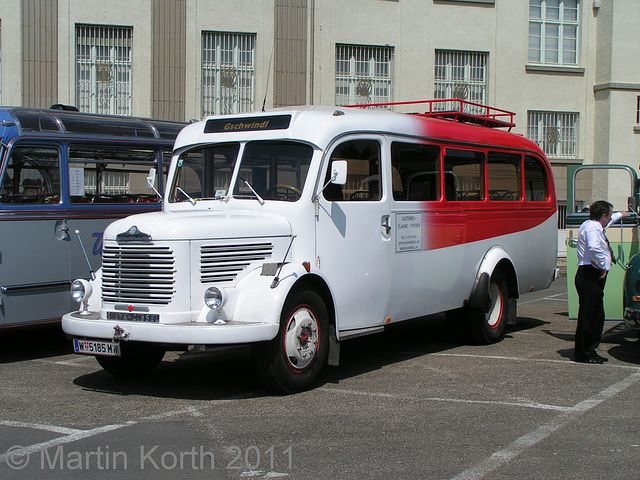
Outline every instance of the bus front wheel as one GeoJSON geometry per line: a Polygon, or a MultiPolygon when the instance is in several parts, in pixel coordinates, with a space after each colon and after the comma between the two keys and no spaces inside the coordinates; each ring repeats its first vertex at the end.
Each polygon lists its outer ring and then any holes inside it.
{"type": "Polygon", "coordinates": [[[301,391],[308,388],[315,382],[324,366],[328,355],[329,317],[324,301],[316,292],[305,290],[294,294],[286,301],[282,312],[278,334],[273,340],[255,345],[253,351],[254,362],[258,373],[265,385],[274,392],[287,394],[301,391]]]}

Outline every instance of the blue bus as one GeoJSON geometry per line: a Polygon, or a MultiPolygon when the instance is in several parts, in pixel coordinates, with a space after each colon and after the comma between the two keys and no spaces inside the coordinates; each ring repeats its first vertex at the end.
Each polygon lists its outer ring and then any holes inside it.
{"type": "Polygon", "coordinates": [[[138,118],[88,114],[55,106],[51,110],[0,106],[0,327],[14,326],[58,321],[63,314],[75,308],[70,302],[69,290],[72,280],[79,277],[88,278],[101,264],[102,233],[105,227],[115,219],[137,213],[160,210],[162,201],[157,192],[162,190],[170,162],[174,139],[185,123],[138,118]],[[151,174],[158,189],[150,189],[147,179],[151,174]]]}

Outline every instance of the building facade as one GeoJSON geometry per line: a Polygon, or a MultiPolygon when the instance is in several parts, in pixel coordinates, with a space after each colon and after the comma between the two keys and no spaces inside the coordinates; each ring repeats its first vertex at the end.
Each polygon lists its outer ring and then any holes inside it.
{"type": "MultiPolygon", "coordinates": [[[[517,124],[514,131],[538,142],[553,163],[559,201],[566,200],[566,165],[622,163],[637,169],[640,150],[640,65],[636,54],[639,42],[631,29],[640,23],[637,0],[108,0],[0,0],[0,104],[45,107],[58,103],[76,105],[81,111],[155,117],[176,120],[299,104],[339,105],[456,97],[513,111],[517,124]]],[[[577,208],[585,203],[588,194],[576,196],[577,208]]],[[[593,191],[593,185],[584,184],[584,191],[593,191]]]]}

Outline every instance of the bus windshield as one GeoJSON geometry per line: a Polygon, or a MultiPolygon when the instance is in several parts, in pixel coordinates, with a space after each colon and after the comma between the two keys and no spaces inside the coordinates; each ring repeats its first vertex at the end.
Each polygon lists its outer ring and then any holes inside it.
{"type": "MultiPolygon", "coordinates": [[[[246,199],[255,199],[257,194],[261,199],[293,202],[299,199],[307,176],[314,149],[309,145],[286,141],[256,141],[247,143],[244,147],[237,177],[232,192],[233,198],[246,199]]],[[[179,158],[169,202],[180,202],[220,198],[228,195],[230,182],[240,150],[240,143],[226,143],[195,148],[184,153],[179,158]]]]}
{"type": "Polygon", "coordinates": [[[240,147],[240,143],[229,143],[225,144],[218,144],[195,148],[181,154],[178,160],[177,167],[169,198],[169,202],[175,203],[189,201],[193,199],[213,199],[222,197],[226,195],[240,147]]]}

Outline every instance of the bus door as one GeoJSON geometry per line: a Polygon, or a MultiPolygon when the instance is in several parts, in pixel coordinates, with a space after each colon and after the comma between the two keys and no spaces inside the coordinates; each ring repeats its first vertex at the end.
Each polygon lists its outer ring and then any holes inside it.
{"type": "Polygon", "coordinates": [[[322,184],[326,186],[319,196],[319,205],[316,223],[316,253],[318,266],[328,280],[336,302],[337,327],[339,331],[351,330],[384,325],[390,288],[389,271],[393,232],[393,227],[390,216],[389,195],[383,191],[382,172],[382,139],[370,136],[342,140],[330,152],[327,172],[331,171],[331,162],[338,160],[347,160],[347,181],[345,185],[331,184],[328,173],[322,184]]]}
{"type": "MultiPolygon", "coordinates": [[[[633,169],[625,165],[589,165],[568,167],[567,178],[567,235],[566,239],[567,251],[567,281],[569,316],[572,320],[577,318],[579,303],[574,281],[577,270],[577,255],[576,251],[578,232],[581,224],[589,218],[588,206],[596,200],[605,200],[613,204],[614,212],[627,210],[628,197],[634,196],[637,176],[633,169]]],[[[618,264],[613,266],[607,276],[604,304],[606,320],[622,320],[624,311],[623,300],[623,291],[625,271],[624,264],[638,252],[637,226],[635,217],[630,217],[609,227],[606,233],[618,264]]]]}
{"type": "Polygon", "coordinates": [[[71,303],[69,299],[69,266],[70,244],[65,211],[60,204],[61,196],[61,163],[62,149],[61,145],[16,142],[9,148],[2,179],[0,206],[0,324],[8,325],[51,320],[61,316],[51,313],[55,310],[69,310],[71,303]]]}

